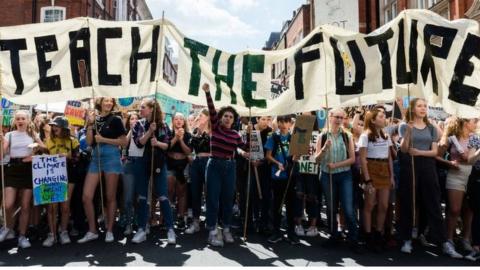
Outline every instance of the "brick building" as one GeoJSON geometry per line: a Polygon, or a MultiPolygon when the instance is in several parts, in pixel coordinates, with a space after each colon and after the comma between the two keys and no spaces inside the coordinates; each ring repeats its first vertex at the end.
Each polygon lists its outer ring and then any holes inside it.
{"type": "MultiPolygon", "coordinates": [[[[373,30],[379,26],[384,24],[396,17],[403,9],[429,9],[439,14],[447,19],[452,20],[463,18],[468,18],[480,21],[480,0],[366,0],[369,1],[371,6],[377,8],[378,20],[375,22],[376,26],[373,30]]],[[[370,20],[371,25],[375,23],[371,21],[370,20]]]]}
{"type": "MultiPolygon", "coordinates": [[[[468,18],[480,21],[480,0],[358,0],[358,15],[359,25],[358,30],[353,30],[363,33],[368,33],[378,28],[394,18],[404,9],[429,9],[450,20],[453,20],[461,18],[468,18]]],[[[316,7],[319,4],[320,0],[307,0],[313,7],[311,9],[312,25],[315,25],[316,7]]],[[[317,7],[321,9],[324,7],[317,7]]]]}
{"type": "Polygon", "coordinates": [[[152,17],[145,0],[6,0],[2,2],[2,7],[0,10],[0,26],[8,26],[33,23],[57,21],[77,17],[90,17],[108,20],[136,20],[151,19],[152,17]]]}
{"type": "MultiPolygon", "coordinates": [[[[278,50],[288,48],[293,46],[299,42],[311,32],[311,21],[310,4],[308,3],[301,6],[293,12],[292,18],[284,23],[279,37],[273,37],[279,40],[272,46],[274,50],[278,50]]],[[[294,63],[291,63],[292,59],[288,60],[287,59],[274,65],[272,72],[272,78],[279,84],[284,86],[288,85],[288,79],[290,75],[290,66],[294,63]]]]}

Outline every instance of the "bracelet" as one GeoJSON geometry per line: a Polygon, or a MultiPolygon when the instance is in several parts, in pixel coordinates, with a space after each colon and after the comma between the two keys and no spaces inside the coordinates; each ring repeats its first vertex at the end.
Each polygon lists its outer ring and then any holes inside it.
{"type": "Polygon", "coordinates": [[[366,180],[365,179],[364,184],[367,185],[372,183],[372,180],[370,179],[366,180]]]}

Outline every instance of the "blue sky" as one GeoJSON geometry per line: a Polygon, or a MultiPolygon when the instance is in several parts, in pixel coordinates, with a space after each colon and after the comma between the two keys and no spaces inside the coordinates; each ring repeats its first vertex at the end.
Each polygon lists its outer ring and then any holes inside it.
{"type": "Polygon", "coordinates": [[[234,53],[247,49],[262,49],[271,32],[276,31],[280,31],[284,21],[290,19],[294,10],[307,1],[305,0],[146,0],[154,19],[161,19],[163,9],[165,12],[165,18],[173,22],[185,35],[189,37],[225,51],[234,53]]]}

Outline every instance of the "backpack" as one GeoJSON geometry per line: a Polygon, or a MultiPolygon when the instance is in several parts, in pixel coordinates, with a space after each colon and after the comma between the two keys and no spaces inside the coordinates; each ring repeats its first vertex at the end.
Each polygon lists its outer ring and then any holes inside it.
{"type": "MultiPolygon", "coordinates": [[[[286,158],[288,158],[284,151],[283,152],[283,147],[280,147],[280,146],[282,143],[282,139],[281,141],[280,136],[278,133],[274,132],[273,134],[272,132],[273,145],[272,154],[275,155],[277,154],[278,146],[282,152],[283,157],[285,160],[289,160],[286,158]]],[[[287,140],[289,144],[292,138],[292,134],[288,133],[287,140]]]]}

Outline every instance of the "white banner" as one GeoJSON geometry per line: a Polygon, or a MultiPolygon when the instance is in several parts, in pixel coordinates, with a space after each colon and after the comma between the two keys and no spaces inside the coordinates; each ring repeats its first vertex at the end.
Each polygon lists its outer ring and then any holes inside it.
{"type": "Polygon", "coordinates": [[[327,107],[365,105],[394,100],[395,96],[406,96],[409,89],[412,96],[425,97],[431,106],[443,107],[446,112],[466,117],[478,116],[480,105],[478,98],[480,90],[480,31],[477,21],[462,19],[451,22],[432,12],[424,10],[406,10],[386,25],[367,35],[354,33],[328,25],[314,29],[306,38],[291,48],[275,51],[245,51],[232,55],[187,38],[169,21],[115,22],[81,18],[53,23],[0,28],[0,69],[2,94],[11,101],[21,104],[33,104],[85,98],[96,96],[126,97],[151,95],[158,92],[179,100],[201,105],[207,104],[200,88],[204,82],[210,83],[217,106],[232,105],[243,115],[247,115],[250,107],[253,115],[275,115],[316,110],[327,107]],[[164,45],[167,39],[178,46],[176,82],[172,85],[163,79],[164,45]],[[287,69],[288,85],[278,86],[278,78],[272,78],[272,70],[275,64],[286,60],[293,65],[287,69]]]}

